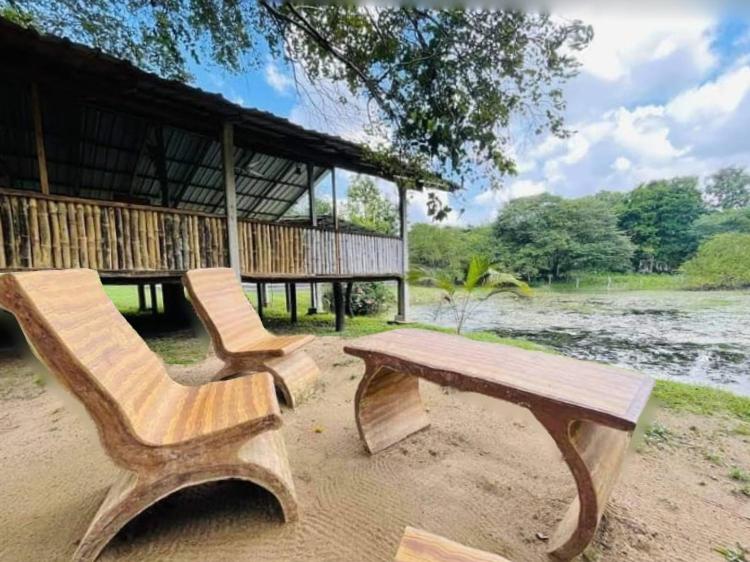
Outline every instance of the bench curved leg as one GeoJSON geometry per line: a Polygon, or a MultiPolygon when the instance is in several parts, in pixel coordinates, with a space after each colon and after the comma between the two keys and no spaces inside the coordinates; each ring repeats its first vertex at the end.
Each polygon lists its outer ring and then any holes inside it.
{"type": "Polygon", "coordinates": [[[270,431],[254,438],[240,447],[234,449],[234,453],[223,458],[214,458],[214,462],[209,464],[205,461],[187,462],[183,467],[179,460],[175,462],[180,468],[171,467],[173,471],[164,468],[149,472],[138,473],[127,471],[113,484],[73,556],[73,562],[90,562],[95,560],[113,537],[130,521],[153,504],[182,489],[209,482],[232,479],[249,481],[264,488],[273,494],[279,502],[286,522],[296,521],[298,517],[297,503],[283,439],[278,431],[270,431]]]}
{"type": "Polygon", "coordinates": [[[590,422],[562,419],[550,414],[534,413],[537,418],[551,435],[558,447],[574,478],[577,489],[577,496],[572,502],[550,541],[549,554],[560,560],[570,560],[582,553],[594,537],[599,522],[618,476],[631,436],[630,432],[603,426],[590,422]]]}
{"type": "Polygon", "coordinates": [[[289,355],[280,357],[260,359],[256,358],[246,358],[234,361],[227,361],[221,370],[212,379],[219,380],[234,376],[242,375],[244,371],[267,371],[273,376],[275,385],[282,395],[284,403],[293,410],[315,389],[320,373],[320,369],[312,358],[304,351],[297,351],[289,355]]]}
{"type": "Polygon", "coordinates": [[[387,367],[368,363],[363,377],[358,387],[355,400],[355,414],[358,430],[368,452],[374,454],[394,444],[412,434],[429,426],[429,422],[419,392],[419,379],[411,375],[401,373],[387,367]]]}

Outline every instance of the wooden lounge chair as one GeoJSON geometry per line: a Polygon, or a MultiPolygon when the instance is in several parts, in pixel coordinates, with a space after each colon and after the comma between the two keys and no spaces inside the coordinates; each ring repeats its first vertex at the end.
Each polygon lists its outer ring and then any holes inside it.
{"type": "Polygon", "coordinates": [[[550,542],[550,553],[562,560],[569,560],[581,553],[592,539],[619,474],[633,431],[649,397],[653,384],[650,377],[615,367],[495,344],[473,341],[463,337],[422,330],[402,329],[356,339],[345,346],[344,351],[365,360],[365,373],[358,387],[355,402],[355,414],[360,435],[368,451],[374,454],[427,427],[430,423],[419,395],[419,379],[516,403],[529,409],[555,441],[576,482],[578,495],[568,509],[550,542]]]}
{"type": "Polygon", "coordinates": [[[401,540],[394,562],[509,562],[506,558],[493,554],[470,548],[444,538],[419,529],[407,527],[401,540]]]}
{"type": "Polygon", "coordinates": [[[105,293],[95,271],[80,269],[6,274],[0,277],[0,306],[15,315],[37,357],[56,375],[65,387],[81,401],[97,426],[101,443],[112,460],[125,470],[107,495],[73,556],[76,561],[93,561],[113,536],[132,518],[157,501],[178,490],[204,482],[226,479],[248,480],[266,488],[278,499],[286,521],[297,519],[297,504],[283,440],[279,430],[281,419],[271,376],[265,373],[194,387],[182,386],[169,377],[160,359],[153,353],[118,312],[105,293]]]}
{"type": "Polygon", "coordinates": [[[216,355],[225,362],[225,367],[216,375],[218,379],[253,370],[267,371],[271,373],[288,406],[294,408],[314,387],[319,375],[319,369],[313,360],[301,348],[314,339],[311,335],[276,336],[268,332],[247,298],[238,279],[232,270],[227,268],[208,268],[188,271],[184,277],[184,282],[197,313],[210,335],[216,355]]]}

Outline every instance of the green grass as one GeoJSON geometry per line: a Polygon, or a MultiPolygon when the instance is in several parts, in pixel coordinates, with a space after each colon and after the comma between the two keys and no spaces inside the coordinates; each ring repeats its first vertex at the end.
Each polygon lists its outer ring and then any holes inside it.
{"type": "Polygon", "coordinates": [[[653,395],[664,407],[673,410],[693,413],[705,416],[709,415],[726,414],[742,420],[750,421],[750,398],[737,395],[727,391],[699,385],[694,385],[670,381],[658,380],[655,384],[653,395]]]}
{"type": "MultiPolygon", "coordinates": [[[[656,274],[616,273],[604,274],[585,274],[580,276],[580,282],[577,289],[575,277],[568,281],[558,281],[549,286],[549,290],[565,292],[574,291],[600,291],[608,289],[614,291],[634,291],[643,290],[647,291],[660,290],[678,290],[687,288],[687,282],[684,275],[656,274]]],[[[547,284],[538,284],[533,288],[538,289],[548,288],[547,284]]]]}
{"type": "Polygon", "coordinates": [[[750,472],[749,472],[738,467],[735,467],[730,470],[729,475],[730,479],[740,482],[746,483],[750,482],[750,472]]]}
{"type": "MultiPolygon", "coordinates": [[[[393,317],[393,310],[388,310],[379,316],[347,318],[344,331],[340,333],[335,332],[335,319],[332,313],[324,312],[311,316],[305,313],[309,306],[309,292],[302,289],[301,285],[298,296],[299,321],[297,325],[291,325],[285,307],[283,294],[275,293],[271,303],[265,310],[266,324],[269,329],[278,333],[309,333],[319,336],[338,336],[349,338],[377,333],[402,327],[388,322],[393,317]]],[[[750,423],[750,398],[737,395],[730,392],[709,387],[662,380],[657,380],[652,394],[663,407],[680,412],[687,412],[706,416],[713,415],[726,415],[750,423]]],[[[188,364],[200,361],[206,356],[207,342],[195,337],[188,331],[147,337],[148,344],[169,364],[188,364]]],[[[106,291],[122,312],[142,318],[137,312],[137,291],[135,287],[107,286],[106,291]]],[[[491,332],[471,332],[464,335],[470,339],[514,346],[527,350],[553,352],[548,348],[526,340],[503,338],[491,332]]],[[[437,291],[433,288],[411,287],[412,301],[427,298],[434,299],[437,291]]],[[[409,326],[452,334],[451,329],[425,324],[413,324],[409,326]]],[[[749,426],[740,424],[735,432],[744,435],[750,432],[749,426]]],[[[250,299],[255,306],[255,295],[251,294],[250,299]]]]}
{"type": "Polygon", "coordinates": [[[721,554],[727,562],[748,562],[747,556],[748,550],[738,543],[735,548],[731,547],[720,547],[715,549],[717,553],[721,554]]]}

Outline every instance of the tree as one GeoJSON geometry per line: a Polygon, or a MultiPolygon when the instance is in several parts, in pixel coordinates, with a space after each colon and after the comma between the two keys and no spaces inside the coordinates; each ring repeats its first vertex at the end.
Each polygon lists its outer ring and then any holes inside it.
{"type": "Polygon", "coordinates": [[[567,200],[548,194],[516,199],[510,202],[499,214],[494,230],[502,260],[515,273],[529,280],[542,276],[559,279],[572,271],[625,271],[629,269],[633,248],[626,236],[618,229],[617,219],[607,202],[595,196],[574,200],[567,200]]]}
{"type": "Polygon", "coordinates": [[[686,274],[690,285],[697,288],[716,289],[732,289],[750,287],[750,234],[740,233],[725,233],[716,236],[703,243],[699,249],[697,255],[683,265],[682,269],[686,274]]]}
{"type": "Polygon", "coordinates": [[[710,177],[705,190],[709,204],[715,208],[723,210],[737,209],[750,206],[750,174],[747,173],[744,168],[736,167],[728,167],[720,170],[710,177]]]}
{"type": "Polygon", "coordinates": [[[399,219],[397,207],[385,197],[376,185],[372,178],[365,176],[357,176],[352,179],[348,187],[345,211],[346,219],[352,223],[371,231],[387,235],[396,235],[398,231],[398,223],[399,219]]]}
{"type": "Polygon", "coordinates": [[[696,220],[693,226],[697,238],[702,241],[722,233],[736,232],[743,233],[750,233],[750,207],[736,209],[730,209],[723,211],[717,211],[703,215],[696,220]]]}
{"type": "Polygon", "coordinates": [[[445,271],[456,277],[463,277],[468,266],[472,255],[482,255],[494,260],[496,250],[491,227],[487,226],[470,228],[451,227],[425,223],[417,223],[411,226],[409,233],[409,255],[411,268],[418,268],[445,271]]]}
{"type": "Polygon", "coordinates": [[[666,180],[653,181],[640,186],[626,195],[620,217],[620,225],[626,232],[636,246],[636,252],[634,258],[636,268],[641,271],[651,272],[658,271],[674,271],[687,259],[692,256],[697,248],[698,242],[693,226],[694,221],[706,211],[698,187],[698,180],[694,177],[683,177],[666,180]]]}
{"type": "Polygon", "coordinates": [[[441,305],[446,305],[452,314],[456,327],[456,332],[460,334],[467,318],[472,314],[488,299],[500,293],[509,292],[521,297],[530,297],[532,293],[528,285],[509,274],[500,272],[485,256],[472,256],[466,272],[461,283],[457,284],[454,277],[448,272],[431,273],[424,271],[416,271],[410,272],[410,280],[423,280],[428,279],[441,289],[441,305]]]}
{"type": "MultiPolygon", "coordinates": [[[[506,9],[423,8],[416,5],[357,6],[353,3],[331,4],[280,2],[265,0],[101,0],[86,2],[67,0],[0,0],[0,8],[8,16],[47,32],[66,35],[170,78],[188,79],[188,63],[209,60],[235,72],[265,63],[269,53],[291,64],[299,89],[316,88],[337,103],[348,103],[345,94],[328,92],[325,85],[340,84],[361,104],[373,130],[385,140],[372,155],[384,163],[395,163],[394,156],[417,167],[463,178],[471,174],[494,181],[516,169],[511,153],[511,123],[524,122],[523,130],[565,137],[570,133],[564,124],[565,105],[562,86],[578,71],[575,55],[592,41],[593,29],[577,20],[554,19],[546,15],[506,9]]],[[[433,212],[442,214],[439,204],[433,212]]]]}

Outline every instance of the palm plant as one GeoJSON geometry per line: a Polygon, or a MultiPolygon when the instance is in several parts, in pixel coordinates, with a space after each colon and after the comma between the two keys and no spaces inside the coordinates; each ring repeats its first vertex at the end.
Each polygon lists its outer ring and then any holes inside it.
{"type": "Polygon", "coordinates": [[[456,327],[456,333],[460,334],[467,319],[488,299],[500,293],[508,292],[524,298],[530,297],[532,292],[529,286],[524,282],[516,279],[513,275],[499,271],[485,256],[472,256],[463,280],[457,281],[451,273],[444,271],[431,272],[424,270],[420,270],[410,273],[410,280],[429,281],[441,290],[441,304],[437,311],[439,315],[444,305],[451,311],[456,327]]]}

